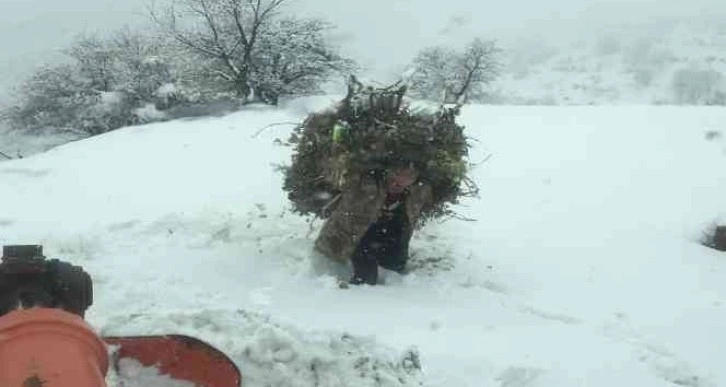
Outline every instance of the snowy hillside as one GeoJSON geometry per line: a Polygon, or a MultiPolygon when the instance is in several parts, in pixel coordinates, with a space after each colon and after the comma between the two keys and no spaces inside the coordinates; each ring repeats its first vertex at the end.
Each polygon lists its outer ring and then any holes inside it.
{"type": "Polygon", "coordinates": [[[69,144],[26,159],[0,163],[0,243],[43,243],[49,256],[66,258],[87,268],[95,277],[97,296],[88,318],[103,334],[145,334],[173,332],[195,335],[219,347],[238,363],[248,386],[446,386],[551,387],[674,386],[713,387],[726,384],[723,358],[726,354],[726,256],[698,245],[701,230],[726,213],[726,169],[726,139],[705,132],[726,133],[726,111],[714,108],[635,107],[467,107],[462,116],[470,135],[479,139],[471,153],[474,164],[494,155],[472,173],[482,190],[482,199],[463,202],[458,211],[476,222],[453,220],[428,226],[414,238],[412,272],[403,276],[386,272],[385,286],[338,289],[335,278],[348,270],[313,255],[312,244],[319,224],[291,214],[274,165],[288,161],[291,150],[273,141],[285,137],[290,127],[270,124],[295,121],[330,102],[324,98],[295,103],[284,110],[255,108],[219,118],[193,119],[128,128],[69,144]]]}
{"type": "Polygon", "coordinates": [[[3,127],[2,121],[0,121],[0,154],[0,162],[10,159],[22,158],[46,151],[63,144],[80,139],[82,136],[78,134],[68,133],[31,134],[20,131],[7,129],[3,127]]]}
{"type": "Polygon", "coordinates": [[[581,31],[579,36],[571,36],[572,44],[560,44],[553,40],[539,39],[520,41],[506,46],[505,71],[502,78],[493,86],[493,101],[498,103],[588,105],[615,104],[693,104],[726,103],[726,26],[722,23],[699,20],[690,22],[663,21],[646,24],[616,26],[604,29],[581,31]],[[686,88],[696,88],[707,96],[704,100],[690,99],[686,88]]]}

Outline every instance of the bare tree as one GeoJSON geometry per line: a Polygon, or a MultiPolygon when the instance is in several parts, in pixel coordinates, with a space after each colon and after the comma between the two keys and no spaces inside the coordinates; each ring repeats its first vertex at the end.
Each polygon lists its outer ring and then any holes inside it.
{"type": "Polygon", "coordinates": [[[417,55],[413,62],[413,69],[410,81],[412,93],[418,97],[434,100],[442,100],[447,103],[463,103],[473,97],[478,97],[483,91],[484,86],[494,80],[499,73],[500,65],[498,55],[500,50],[494,42],[474,39],[461,54],[450,48],[436,47],[425,49],[417,55]]]}
{"type": "Polygon", "coordinates": [[[495,79],[499,72],[500,64],[497,55],[500,51],[492,41],[484,41],[480,39],[475,39],[466,49],[458,64],[460,72],[457,74],[461,81],[454,84],[453,93],[453,97],[458,101],[468,98],[472,94],[479,92],[482,86],[488,84],[495,79]]]}
{"type": "Polygon", "coordinates": [[[722,105],[726,104],[726,85],[723,74],[713,69],[683,68],[675,72],[672,77],[672,87],[676,102],[680,104],[691,105],[722,105]]]}
{"type": "Polygon", "coordinates": [[[253,88],[250,79],[253,63],[253,55],[263,29],[278,13],[281,6],[289,0],[173,0],[160,12],[152,5],[149,12],[155,23],[184,47],[198,54],[202,57],[217,62],[220,66],[214,70],[217,76],[230,83],[237,97],[245,101],[252,96],[253,88]]]}

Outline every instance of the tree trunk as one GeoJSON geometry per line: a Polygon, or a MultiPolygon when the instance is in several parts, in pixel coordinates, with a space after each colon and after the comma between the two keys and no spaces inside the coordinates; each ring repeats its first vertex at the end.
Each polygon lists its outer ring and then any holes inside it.
{"type": "Polygon", "coordinates": [[[248,77],[246,73],[241,73],[236,76],[234,84],[236,97],[244,104],[248,102],[252,91],[248,81],[248,77]]]}

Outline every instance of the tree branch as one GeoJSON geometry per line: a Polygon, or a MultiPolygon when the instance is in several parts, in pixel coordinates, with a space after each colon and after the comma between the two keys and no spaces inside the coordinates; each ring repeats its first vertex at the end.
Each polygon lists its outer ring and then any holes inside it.
{"type": "Polygon", "coordinates": [[[475,64],[467,69],[467,74],[466,79],[460,90],[456,95],[456,100],[459,101],[466,93],[471,86],[474,77],[477,72],[483,71],[481,65],[483,53],[473,53],[473,55],[476,55],[474,60],[475,64]]]}
{"type": "Polygon", "coordinates": [[[154,9],[153,4],[149,6],[149,14],[152,20],[157,26],[163,30],[175,40],[184,46],[207,56],[218,58],[220,54],[193,41],[177,28],[177,12],[173,3],[165,12],[169,20],[162,20],[154,9]]]}
{"type": "Polygon", "coordinates": [[[228,81],[232,81],[235,79],[234,76],[232,76],[228,74],[223,71],[219,70],[212,71],[228,81]]]}
{"type": "Polygon", "coordinates": [[[251,138],[255,138],[268,129],[276,126],[289,125],[299,125],[299,123],[295,122],[279,122],[281,123],[276,123],[270,124],[260,129],[254,133],[251,137],[251,138]]]}
{"type": "Polygon", "coordinates": [[[239,2],[236,0],[231,0],[230,4],[232,13],[239,35],[238,45],[242,45],[245,49],[250,46],[245,29],[242,23],[241,11],[239,6],[239,2]]]}
{"type": "Polygon", "coordinates": [[[6,154],[2,152],[0,152],[0,156],[2,156],[8,159],[9,160],[15,159],[13,157],[9,156],[6,154]]]}
{"type": "Polygon", "coordinates": [[[193,42],[189,38],[185,36],[180,32],[175,31],[170,35],[180,43],[189,48],[211,57],[215,58],[219,58],[219,53],[211,50],[193,42]]]}
{"type": "Polygon", "coordinates": [[[343,193],[339,193],[330,201],[322,207],[320,214],[325,218],[329,217],[332,213],[332,209],[342,198],[343,193]]]}
{"type": "Polygon", "coordinates": [[[272,0],[263,11],[262,9],[262,0],[256,0],[256,5],[253,6],[254,17],[252,31],[250,35],[247,49],[244,56],[245,60],[245,63],[249,63],[251,56],[252,50],[259,36],[260,28],[265,22],[270,14],[282,5],[286,0],[272,0]]]}
{"type": "Polygon", "coordinates": [[[217,47],[221,52],[225,51],[220,42],[218,29],[216,23],[213,18],[212,12],[210,10],[206,0],[198,0],[202,8],[203,12],[200,13],[205,19],[209,28],[212,33],[213,39],[217,47]]]}

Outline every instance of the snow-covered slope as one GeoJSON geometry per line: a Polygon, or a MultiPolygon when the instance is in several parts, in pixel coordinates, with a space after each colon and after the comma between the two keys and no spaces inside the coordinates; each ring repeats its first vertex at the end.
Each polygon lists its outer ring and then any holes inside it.
{"type": "Polygon", "coordinates": [[[677,20],[673,21],[663,20],[649,24],[623,25],[581,31],[571,37],[572,43],[562,43],[544,38],[512,42],[505,47],[505,68],[501,78],[492,87],[492,102],[514,104],[615,105],[630,104],[687,104],[726,103],[726,25],[721,21],[700,19],[688,21],[677,20]],[[676,84],[685,83],[699,89],[710,89],[712,93],[722,93],[717,97],[712,96],[704,101],[684,99],[676,84]],[[695,79],[704,74],[706,79],[695,79]]]}
{"type": "Polygon", "coordinates": [[[404,276],[386,272],[385,286],[338,289],[335,279],[348,270],[313,255],[312,246],[318,226],[290,213],[275,164],[288,161],[290,149],[272,143],[286,136],[290,126],[267,125],[300,120],[310,110],[330,102],[321,98],[289,106],[286,110],[252,109],[220,118],[187,120],[129,128],[63,146],[28,159],[0,163],[0,243],[45,243],[47,254],[80,263],[95,276],[97,297],[88,319],[105,335],[175,332],[199,336],[228,353],[244,372],[246,386],[448,386],[686,386],[709,387],[726,384],[722,360],[726,352],[726,255],[699,246],[700,231],[726,211],[726,140],[705,140],[706,131],[726,131],[726,111],[712,108],[624,107],[466,107],[462,119],[477,141],[470,155],[476,164],[491,153],[493,157],[472,172],[482,191],[482,199],[463,202],[458,211],[476,222],[453,220],[428,226],[414,238],[412,272],[404,276]]]}
{"type": "Polygon", "coordinates": [[[79,134],[67,133],[39,133],[33,134],[15,130],[11,130],[3,127],[3,123],[0,119],[0,158],[0,163],[9,159],[21,158],[26,157],[49,150],[57,146],[86,137],[79,134]]]}

